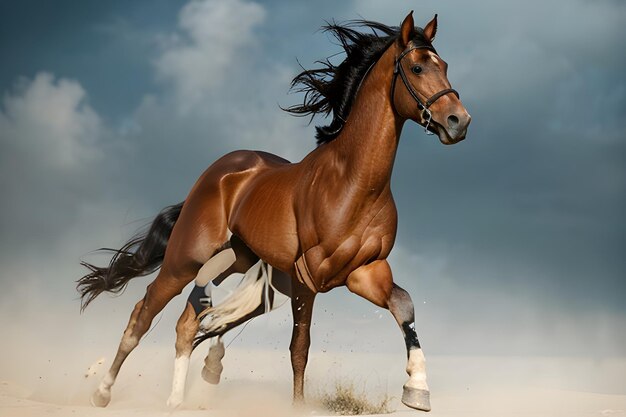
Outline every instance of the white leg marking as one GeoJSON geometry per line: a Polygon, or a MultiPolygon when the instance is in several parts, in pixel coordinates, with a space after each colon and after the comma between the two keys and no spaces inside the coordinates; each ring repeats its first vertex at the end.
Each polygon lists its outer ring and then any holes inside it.
{"type": "Polygon", "coordinates": [[[172,408],[179,406],[182,402],[184,398],[185,387],[189,364],[190,357],[187,354],[182,356],[176,357],[174,367],[174,373],[171,393],[167,401],[167,405],[172,408]]]}
{"type": "Polygon", "coordinates": [[[409,381],[405,385],[406,387],[411,388],[420,389],[428,391],[429,389],[426,380],[425,358],[421,349],[410,349],[406,370],[409,376],[409,381]]]}
{"type": "Polygon", "coordinates": [[[235,252],[231,247],[218,253],[208,260],[200,269],[195,279],[196,285],[203,287],[205,286],[223,272],[235,262],[236,258],[235,252]]]}
{"type": "Polygon", "coordinates": [[[95,391],[90,400],[92,405],[99,407],[105,407],[110,402],[111,396],[111,386],[115,383],[115,379],[109,371],[102,380],[97,390],[95,391]]]}

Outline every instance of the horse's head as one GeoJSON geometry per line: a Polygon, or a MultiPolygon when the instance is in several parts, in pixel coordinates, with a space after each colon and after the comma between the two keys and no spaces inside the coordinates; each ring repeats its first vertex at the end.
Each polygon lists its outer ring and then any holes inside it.
{"type": "Polygon", "coordinates": [[[407,15],[402,24],[399,35],[395,45],[396,51],[395,65],[392,86],[392,98],[396,111],[400,116],[413,120],[423,126],[427,131],[437,135],[443,144],[454,144],[464,139],[471,118],[461,102],[456,91],[452,89],[447,77],[447,63],[439,57],[432,45],[437,29],[437,15],[423,29],[415,28],[412,12],[407,15]]]}

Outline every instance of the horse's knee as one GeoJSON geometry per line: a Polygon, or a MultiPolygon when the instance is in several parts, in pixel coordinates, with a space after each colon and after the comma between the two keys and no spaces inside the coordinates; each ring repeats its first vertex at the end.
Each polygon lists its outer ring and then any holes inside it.
{"type": "Polygon", "coordinates": [[[389,308],[392,313],[399,323],[406,322],[412,322],[414,319],[414,305],[409,293],[400,287],[394,284],[389,300],[389,308]]]}
{"type": "Polygon", "coordinates": [[[386,260],[379,260],[360,267],[353,271],[348,277],[346,281],[346,285],[350,291],[366,299],[376,305],[383,308],[389,308],[388,302],[392,292],[393,286],[393,282],[391,270],[386,260]]]}

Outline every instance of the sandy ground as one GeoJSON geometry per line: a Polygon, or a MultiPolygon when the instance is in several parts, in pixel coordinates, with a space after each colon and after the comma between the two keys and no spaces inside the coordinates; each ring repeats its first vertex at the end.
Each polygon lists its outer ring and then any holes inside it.
{"type": "MultiPolygon", "coordinates": [[[[290,367],[287,350],[257,350],[232,347],[227,350],[222,383],[217,386],[209,386],[200,377],[204,349],[199,349],[192,358],[185,402],[177,410],[169,410],[165,405],[169,390],[172,365],[170,350],[158,347],[145,347],[128,361],[113,389],[113,400],[105,410],[89,406],[89,395],[97,385],[108,364],[106,359],[95,357],[93,363],[80,363],[89,353],[62,363],[33,354],[32,360],[41,364],[25,373],[14,373],[19,367],[5,366],[0,377],[0,416],[22,417],[31,416],[209,416],[257,416],[328,415],[323,410],[312,405],[302,410],[294,410],[290,405],[290,367]]],[[[556,417],[626,416],[626,359],[603,359],[514,357],[467,357],[435,356],[428,359],[433,410],[429,416],[517,416],[556,417]]],[[[386,394],[392,397],[391,407],[398,416],[418,416],[424,413],[409,410],[398,401],[404,377],[404,358],[380,354],[312,352],[307,377],[307,396],[311,398],[321,391],[330,390],[336,381],[352,382],[357,390],[375,400],[386,394]]]]}
{"type": "MultiPolygon", "coordinates": [[[[59,303],[60,307],[39,309],[45,302],[36,300],[35,307],[16,313],[18,306],[5,306],[6,314],[0,315],[0,417],[75,417],[153,417],[164,416],[253,417],[322,416],[330,414],[310,401],[322,392],[332,391],[337,382],[353,384],[356,391],[376,402],[387,395],[396,416],[418,416],[427,414],[407,409],[399,400],[405,378],[406,355],[401,335],[392,319],[376,310],[361,316],[354,311],[347,321],[321,302],[312,327],[312,345],[306,378],[307,409],[295,410],[291,405],[291,367],[288,348],[291,328],[290,310],[284,307],[252,322],[238,333],[228,336],[222,381],[217,387],[205,383],[199,374],[209,345],[201,345],[192,356],[185,400],[177,410],[169,410],[165,404],[170,392],[174,352],[174,326],[185,300],[175,300],[127,360],[113,389],[111,402],[106,409],[91,407],[89,399],[109,365],[137,294],[99,300],[82,315],[77,314],[77,303],[59,303]]],[[[626,358],[586,357],[443,356],[434,354],[425,347],[433,411],[427,415],[438,417],[504,417],[508,416],[539,417],[626,417],[626,358]]],[[[433,340],[433,335],[425,334],[424,340],[433,340]]]]}

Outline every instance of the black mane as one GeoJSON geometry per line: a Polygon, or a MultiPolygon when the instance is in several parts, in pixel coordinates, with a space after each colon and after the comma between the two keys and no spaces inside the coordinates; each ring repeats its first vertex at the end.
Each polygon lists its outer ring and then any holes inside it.
{"type": "MultiPolygon", "coordinates": [[[[322,27],[323,32],[330,32],[339,42],[346,56],[344,60],[337,66],[333,65],[328,58],[322,61],[316,61],[323,67],[303,71],[294,78],[291,85],[292,91],[305,93],[303,104],[289,107],[285,110],[297,116],[311,116],[311,121],[318,113],[325,117],[333,113],[333,118],[330,124],[326,126],[316,126],[316,137],[318,145],[330,142],[338,136],[350,113],[358,88],[372,65],[381,57],[384,52],[399,36],[399,28],[387,26],[381,23],[363,20],[354,20],[341,24],[333,22],[322,27]],[[372,31],[367,33],[359,32],[356,28],[364,28],[372,31]]],[[[421,28],[416,28],[416,36],[421,42],[425,42],[421,28]]]]}

